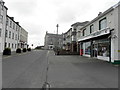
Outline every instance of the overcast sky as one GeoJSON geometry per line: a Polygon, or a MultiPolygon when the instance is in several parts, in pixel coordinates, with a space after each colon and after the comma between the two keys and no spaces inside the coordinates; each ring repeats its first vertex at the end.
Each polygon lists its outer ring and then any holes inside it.
{"type": "Polygon", "coordinates": [[[78,22],[90,21],[95,18],[98,14],[99,12],[103,12],[112,6],[120,1],[120,0],[4,0],[5,2],[5,4],[8,8],[8,15],[12,17],[15,17],[15,21],[18,22],[20,22],[20,24],[24,29],[28,31],[29,35],[28,40],[28,44],[34,44],[34,47],[40,45],[44,45],[44,39],[46,31],[47,31],[50,33],[56,33],[56,24],[59,24],[59,34],[66,32],[70,28],[73,23],[78,22]]]}

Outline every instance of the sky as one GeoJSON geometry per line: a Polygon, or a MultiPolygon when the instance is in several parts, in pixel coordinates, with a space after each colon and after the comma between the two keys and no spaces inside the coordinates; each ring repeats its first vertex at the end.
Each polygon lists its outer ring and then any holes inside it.
{"type": "Polygon", "coordinates": [[[108,9],[112,6],[118,3],[120,0],[3,0],[5,1],[5,5],[8,9],[8,14],[10,17],[14,17],[16,22],[20,22],[20,24],[28,33],[28,44],[31,46],[33,43],[34,47],[42,45],[44,45],[44,38],[47,30],[48,32],[49,33],[57,33],[56,31],[57,31],[56,25],[59,24],[59,31],[57,32],[60,34],[67,32],[70,29],[71,25],[77,22],[91,21],[93,19],[97,16],[99,12],[103,12],[108,9]]]}

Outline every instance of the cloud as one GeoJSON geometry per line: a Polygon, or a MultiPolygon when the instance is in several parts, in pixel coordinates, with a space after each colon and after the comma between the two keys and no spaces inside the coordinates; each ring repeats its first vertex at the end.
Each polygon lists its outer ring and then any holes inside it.
{"type": "Polygon", "coordinates": [[[73,22],[74,20],[74,22],[78,19],[76,18],[81,16],[81,15],[86,13],[86,11],[87,13],[90,8],[91,10],[91,3],[89,3],[85,0],[84,2],[79,0],[68,0],[70,1],[67,0],[66,1],[62,1],[64,2],[60,4],[59,7],[56,8],[58,8],[57,13],[58,14],[57,19],[58,22],[65,23],[73,22]]]}
{"type": "Polygon", "coordinates": [[[9,3],[9,7],[10,11],[9,9],[8,12],[12,11],[13,13],[17,13],[18,15],[27,16],[28,16],[34,12],[37,4],[37,0],[14,0],[12,1],[8,1],[5,3],[9,3]],[[35,1],[36,1],[36,2],[35,3],[35,1]]]}
{"type": "Polygon", "coordinates": [[[65,32],[70,28],[71,24],[75,23],[76,22],[80,22],[94,19],[100,11],[102,12],[118,2],[120,0],[4,0],[8,9],[8,15],[15,17],[16,21],[21,23],[19,24],[28,31],[29,35],[29,42],[30,44],[35,43],[37,44],[40,43],[44,44],[44,40],[45,32],[48,31],[49,33],[53,33],[56,32],[56,24],[58,23],[60,27],[59,28],[59,32],[65,32]]]}

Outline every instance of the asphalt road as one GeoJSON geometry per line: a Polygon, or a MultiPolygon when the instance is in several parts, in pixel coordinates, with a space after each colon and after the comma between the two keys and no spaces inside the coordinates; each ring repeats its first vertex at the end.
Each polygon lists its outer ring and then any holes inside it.
{"type": "Polygon", "coordinates": [[[49,78],[48,80],[51,85],[52,88],[118,88],[118,67],[111,64],[107,62],[100,60],[89,58],[78,56],[54,56],[54,54],[52,51],[49,55],[49,64],[50,62],[49,68],[49,72],[48,74],[49,78]]]}
{"type": "Polygon", "coordinates": [[[4,56],[2,65],[3,69],[2,67],[3,81],[3,88],[38,88],[42,87],[43,83],[44,83],[46,74],[47,59],[46,55],[47,57],[47,51],[33,51],[31,52],[18,55],[14,55],[10,57],[5,57],[4,56]]]}
{"type": "Polygon", "coordinates": [[[53,51],[32,51],[32,52],[19,55],[15,55],[11,57],[4,57],[3,62],[3,88],[41,88],[46,79],[46,68],[49,63],[48,77],[48,81],[51,85],[51,88],[117,88],[118,86],[118,67],[114,66],[111,64],[100,60],[87,58],[86,57],[76,56],[55,56],[53,51]],[[48,58],[48,62],[47,60],[48,58]]]}

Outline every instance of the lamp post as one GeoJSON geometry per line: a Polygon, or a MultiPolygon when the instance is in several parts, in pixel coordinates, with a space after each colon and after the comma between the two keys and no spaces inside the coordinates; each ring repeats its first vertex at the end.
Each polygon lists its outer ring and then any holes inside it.
{"type": "Polygon", "coordinates": [[[56,51],[58,55],[59,53],[59,49],[58,51],[59,47],[59,41],[58,32],[59,24],[56,25],[57,29],[56,42],[56,51]]]}
{"type": "Polygon", "coordinates": [[[57,34],[58,36],[58,32],[59,24],[56,25],[57,29],[57,34]]]}

